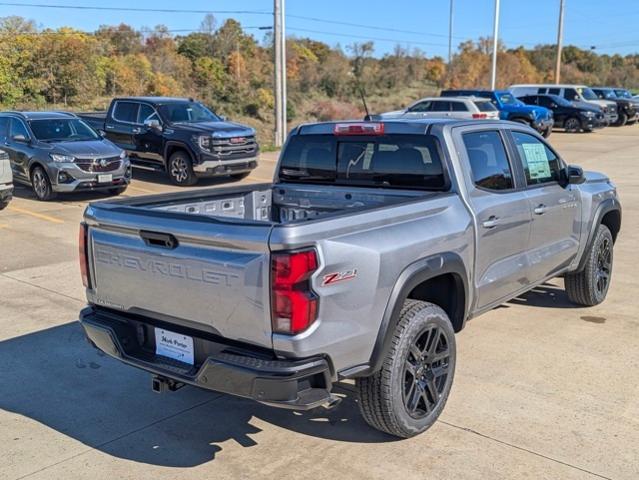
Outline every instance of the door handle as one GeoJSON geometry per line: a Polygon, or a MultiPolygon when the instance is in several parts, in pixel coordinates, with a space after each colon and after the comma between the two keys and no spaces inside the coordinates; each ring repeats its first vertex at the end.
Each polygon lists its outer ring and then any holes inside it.
{"type": "Polygon", "coordinates": [[[139,128],[133,128],[132,131],[132,133],[136,134],[141,133],[141,129],[139,128]]]}
{"type": "Polygon", "coordinates": [[[491,229],[497,226],[499,222],[499,221],[498,217],[494,216],[490,216],[488,219],[482,222],[482,226],[487,229],[491,229]]]}
{"type": "Polygon", "coordinates": [[[541,204],[534,208],[534,213],[537,215],[543,215],[546,211],[546,206],[543,204],[541,204]]]}

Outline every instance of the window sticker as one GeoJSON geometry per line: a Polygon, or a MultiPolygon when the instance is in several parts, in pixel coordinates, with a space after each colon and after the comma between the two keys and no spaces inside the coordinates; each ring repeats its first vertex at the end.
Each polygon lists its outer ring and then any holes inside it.
{"type": "Polygon", "coordinates": [[[523,143],[522,146],[528,167],[530,179],[544,179],[552,177],[549,162],[544,145],[539,143],[523,143]]]}

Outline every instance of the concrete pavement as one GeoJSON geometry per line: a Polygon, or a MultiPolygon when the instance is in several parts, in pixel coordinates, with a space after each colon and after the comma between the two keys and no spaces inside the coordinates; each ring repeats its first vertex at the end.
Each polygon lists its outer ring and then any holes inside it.
{"type": "MultiPolygon", "coordinates": [[[[558,279],[470,322],[458,338],[458,364],[453,390],[442,418],[424,436],[400,441],[368,428],[360,418],[351,384],[344,384],[337,390],[345,399],[336,409],[302,413],[272,409],[253,402],[186,387],[175,393],[161,396],[151,393],[149,375],[101,355],[87,344],[75,320],[84,302],[77,261],[77,228],[85,205],[100,195],[66,197],[51,203],[37,203],[29,191],[20,187],[10,208],[0,213],[0,479],[63,479],[320,478],[485,479],[639,479],[639,289],[635,272],[639,237],[639,128],[608,128],[592,134],[553,134],[551,142],[568,162],[608,173],[618,186],[624,208],[622,232],[615,248],[613,283],[606,303],[590,309],[575,308],[567,299],[558,279]]],[[[141,195],[175,189],[161,175],[137,173],[127,195],[141,195]]],[[[269,181],[276,155],[266,154],[259,168],[245,182],[269,181]]],[[[219,180],[210,180],[202,186],[223,185],[219,180]]]]}

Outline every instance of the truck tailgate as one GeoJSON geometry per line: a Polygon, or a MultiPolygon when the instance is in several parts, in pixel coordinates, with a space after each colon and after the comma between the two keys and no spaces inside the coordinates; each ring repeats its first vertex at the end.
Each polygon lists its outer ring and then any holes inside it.
{"type": "Polygon", "coordinates": [[[267,223],[228,221],[173,212],[155,211],[106,204],[89,206],[85,215],[88,226],[88,251],[90,259],[91,285],[87,292],[89,301],[95,304],[201,330],[235,340],[272,348],[269,289],[270,261],[268,243],[272,225],[267,223]]]}

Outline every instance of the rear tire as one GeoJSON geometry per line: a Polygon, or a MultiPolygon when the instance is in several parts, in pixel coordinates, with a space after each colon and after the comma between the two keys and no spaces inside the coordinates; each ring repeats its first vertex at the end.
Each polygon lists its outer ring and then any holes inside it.
{"type": "Polygon", "coordinates": [[[54,192],[49,178],[45,170],[40,166],[36,166],[31,173],[31,185],[36,197],[40,201],[48,201],[52,200],[56,197],[56,193],[54,192]]]}
{"type": "Polygon", "coordinates": [[[604,225],[599,225],[593,243],[585,254],[587,259],[584,267],[580,272],[568,274],[564,277],[565,290],[570,300],[577,304],[587,306],[594,306],[604,301],[610,285],[613,261],[613,238],[609,229],[604,225]]]}
{"type": "Polygon", "coordinates": [[[191,186],[197,184],[197,178],[193,170],[191,158],[187,152],[181,150],[172,154],[169,159],[167,167],[167,172],[172,183],[179,186],[191,186]]]}
{"type": "Polygon", "coordinates": [[[432,426],[443,410],[452,386],[456,357],[456,345],[452,325],[446,313],[439,307],[431,303],[407,299],[400,313],[399,322],[394,332],[390,349],[384,359],[381,369],[371,376],[357,379],[356,386],[358,390],[360,410],[366,422],[372,427],[397,437],[406,438],[422,433],[432,426]]]}
{"type": "Polygon", "coordinates": [[[9,204],[9,202],[0,202],[0,211],[4,210],[9,204]]]}

